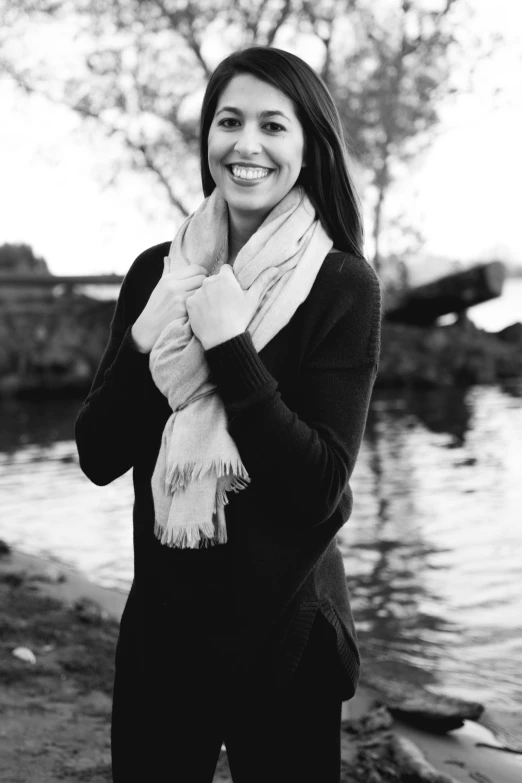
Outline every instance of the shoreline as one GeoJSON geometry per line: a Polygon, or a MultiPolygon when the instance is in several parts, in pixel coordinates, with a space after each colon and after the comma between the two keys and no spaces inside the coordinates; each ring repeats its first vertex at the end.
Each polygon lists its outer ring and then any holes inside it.
{"type": "Polygon", "coordinates": [[[10,559],[9,570],[26,572],[30,580],[34,582],[42,595],[62,601],[65,605],[72,605],[76,601],[84,598],[98,603],[104,612],[119,623],[126,602],[127,592],[114,587],[110,588],[95,583],[79,570],[71,566],[64,564],[61,560],[27,553],[15,548],[10,548],[10,552],[4,559],[0,554],[0,568],[4,573],[7,563],[10,559]],[[59,575],[66,578],[59,580],[59,575]]]}
{"type": "MultiPolygon", "coordinates": [[[[78,636],[95,630],[87,648],[90,658],[93,643],[103,639],[105,662],[110,661],[127,593],[122,590],[96,585],[80,572],[58,561],[24,553],[16,549],[0,556],[0,586],[12,600],[4,601],[3,626],[22,642],[30,637],[33,625],[49,616],[46,633],[50,636],[61,623],[69,634],[66,644],[57,632],[56,659],[50,645],[41,645],[37,658],[42,673],[38,683],[49,688],[49,679],[54,677],[64,692],[55,702],[54,684],[51,688],[52,697],[44,688],[37,703],[32,680],[38,668],[17,660],[3,643],[0,687],[5,719],[2,742],[7,740],[8,751],[0,765],[0,777],[6,783],[30,782],[34,778],[21,776],[12,766],[28,750],[26,737],[31,733],[33,746],[40,736],[40,745],[29,748],[29,761],[34,767],[36,754],[48,760],[50,768],[62,759],[67,768],[70,780],[111,781],[109,737],[112,671],[104,671],[103,683],[91,682],[90,675],[100,677],[100,672],[82,672],[82,688],[75,679],[76,668],[69,657],[79,645],[78,636]],[[20,619],[20,611],[12,608],[14,599],[29,602],[25,621],[20,619]],[[60,718],[67,712],[67,726],[74,724],[75,730],[63,748],[65,727],[60,718]],[[86,736],[97,738],[92,747],[85,751],[86,736]],[[41,603],[38,618],[30,601],[41,603]],[[25,671],[32,684],[24,681],[25,671]],[[62,670],[58,671],[61,656],[62,670]]],[[[522,778],[522,756],[503,750],[501,744],[485,726],[466,720],[463,727],[446,734],[429,733],[394,718],[392,725],[387,727],[400,742],[413,742],[429,762],[442,776],[440,780],[487,783],[518,783],[522,778]],[[476,747],[477,742],[497,747],[476,747]]],[[[370,713],[380,694],[363,682],[352,700],[343,703],[343,725],[360,721],[370,713]]],[[[357,737],[351,731],[342,730],[343,781],[354,782],[360,779],[352,774],[356,758],[368,737],[367,733],[357,737]]],[[[231,780],[227,771],[226,759],[221,759],[214,782],[226,783],[231,780]]],[[[45,765],[38,768],[38,783],[52,783],[62,777],[51,771],[45,778],[45,765]]]]}

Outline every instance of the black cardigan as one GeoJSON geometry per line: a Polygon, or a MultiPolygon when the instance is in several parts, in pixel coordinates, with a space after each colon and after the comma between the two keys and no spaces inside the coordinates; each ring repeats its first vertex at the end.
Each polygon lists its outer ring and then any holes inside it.
{"type": "Polygon", "coordinates": [[[110,339],[90,391],[76,421],[76,438],[82,471],[97,485],[106,485],[133,467],[134,491],[134,580],[122,620],[116,657],[141,665],[154,632],[153,622],[172,622],[191,630],[181,638],[198,639],[229,663],[238,676],[262,670],[286,678],[297,667],[316,613],[319,609],[336,630],[342,699],[351,698],[357,684],[360,663],[341,554],[336,546],[336,533],[350,516],[353,502],[349,482],[362,438],[379,356],[381,292],[377,276],[366,261],[335,250],[326,257],[309,294],[289,322],[258,354],[247,331],[204,352],[226,410],[229,429],[252,481],[245,490],[230,494],[226,512],[228,543],[195,550],[169,548],[156,540],[150,481],[165,423],[171,412],[166,399],[154,385],[149,370],[149,356],[136,351],[130,330],[162,275],[164,256],[168,254],[169,242],[143,251],[125,276],[111,326],[110,339]]]}

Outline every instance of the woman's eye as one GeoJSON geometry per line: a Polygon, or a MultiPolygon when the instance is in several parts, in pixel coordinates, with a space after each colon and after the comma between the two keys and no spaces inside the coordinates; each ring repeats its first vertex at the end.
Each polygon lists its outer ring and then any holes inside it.
{"type": "MultiPolygon", "coordinates": [[[[271,132],[279,131],[283,131],[286,129],[277,123],[271,122],[266,123],[264,127],[273,126],[271,132]]],[[[233,126],[227,125],[224,123],[234,123],[239,121],[233,118],[227,118],[220,121],[218,125],[226,128],[235,127],[233,126]]]]}

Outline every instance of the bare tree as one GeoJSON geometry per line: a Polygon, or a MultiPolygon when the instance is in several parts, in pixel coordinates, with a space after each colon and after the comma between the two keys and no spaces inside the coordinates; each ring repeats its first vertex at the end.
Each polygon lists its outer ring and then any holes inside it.
{"type": "MultiPolygon", "coordinates": [[[[439,123],[439,107],[448,96],[458,90],[451,76],[456,64],[462,65],[465,58],[461,49],[458,20],[452,19],[452,11],[463,8],[460,0],[426,3],[401,0],[384,12],[374,3],[360,3],[354,20],[357,44],[335,71],[336,84],[334,89],[348,135],[353,141],[356,153],[370,173],[375,195],[373,215],[374,265],[378,270],[381,262],[380,242],[383,231],[384,203],[390,187],[397,175],[399,164],[406,164],[433,142],[433,134],[439,123]]],[[[470,57],[466,64],[471,67],[470,57]]]]}
{"type": "Polygon", "coordinates": [[[299,24],[300,3],[289,0],[219,0],[213,3],[206,0],[81,0],[39,3],[34,0],[21,0],[15,8],[3,9],[12,30],[18,25],[22,32],[29,20],[43,22],[50,19],[63,23],[74,17],[77,52],[71,72],[60,74],[48,57],[42,61],[34,57],[26,60],[0,53],[0,67],[24,90],[45,95],[51,100],[67,106],[111,135],[120,139],[126,151],[119,162],[120,166],[148,170],[154,173],[163,186],[171,203],[184,215],[189,213],[188,198],[199,189],[197,149],[197,116],[205,85],[215,65],[213,51],[217,41],[228,51],[253,43],[272,45],[280,28],[292,18],[294,26],[299,24]]]}
{"type": "Polygon", "coordinates": [[[399,174],[397,164],[406,163],[430,142],[438,120],[438,104],[455,88],[449,76],[454,64],[463,59],[459,46],[459,22],[453,11],[466,5],[466,0],[307,0],[91,0],[22,0],[14,4],[0,0],[0,20],[18,35],[0,38],[0,68],[27,91],[40,93],[68,107],[121,142],[123,151],[115,170],[132,167],[154,173],[171,202],[183,216],[190,212],[190,203],[200,191],[197,118],[205,85],[216,63],[229,52],[249,44],[277,45],[282,33],[311,34],[323,43],[324,57],[320,73],[334,95],[346,130],[349,146],[366,171],[376,193],[373,224],[374,260],[378,268],[381,258],[380,243],[384,219],[383,206],[392,181],[399,174]],[[32,51],[22,58],[12,42],[20,43],[29,24],[51,22],[67,23],[74,32],[74,54],[68,69],[61,71],[51,58],[37,58],[32,51]]]}

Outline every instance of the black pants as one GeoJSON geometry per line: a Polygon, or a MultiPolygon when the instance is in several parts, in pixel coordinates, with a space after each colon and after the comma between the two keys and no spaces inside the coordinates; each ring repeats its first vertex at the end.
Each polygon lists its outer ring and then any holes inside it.
{"type": "Polygon", "coordinates": [[[340,775],[340,726],[342,705],[335,682],[335,632],[318,612],[307,646],[295,673],[285,686],[255,688],[234,688],[216,671],[212,660],[200,662],[196,672],[188,661],[183,664],[177,656],[170,667],[158,649],[157,666],[148,683],[148,693],[141,692],[127,666],[117,666],[114,690],[111,740],[114,783],[212,783],[221,746],[224,741],[234,783],[338,783],[340,775]]]}

